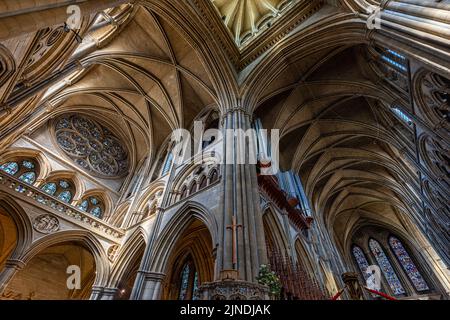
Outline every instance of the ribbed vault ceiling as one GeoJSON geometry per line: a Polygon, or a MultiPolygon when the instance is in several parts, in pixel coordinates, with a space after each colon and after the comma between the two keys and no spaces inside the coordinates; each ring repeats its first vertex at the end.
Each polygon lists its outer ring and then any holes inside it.
{"type": "Polygon", "coordinates": [[[398,226],[404,225],[404,215],[411,209],[412,195],[417,191],[404,186],[415,186],[416,174],[401,155],[400,151],[405,145],[390,131],[393,126],[402,126],[392,115],[387,108],[392,102],[392,97],[383,87],[374,85],[370,73],[359,65],[357,57],[364,57],[363,48],[335,49],[335,56],[331,59],[323,59],[331,53],[325,50],[311,59],[305,59],[301,65],[294,63],[286,67],[286,73],[268,84],[256,113],[262,119],[264,128],[280,129],[280,160],[283,170],[292,169],[300,175],[314,210],[343,245],[351,235],[350,232],[365,221],[382,221],[398,226]]]}

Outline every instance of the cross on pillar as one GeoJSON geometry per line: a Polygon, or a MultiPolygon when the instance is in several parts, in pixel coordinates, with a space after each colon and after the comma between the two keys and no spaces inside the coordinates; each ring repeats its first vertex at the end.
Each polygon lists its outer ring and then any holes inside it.
{"type": "Polygon", "coordinates": [[[239,225],[237,224],[235,215],[233,215],[232,220],[232,225],[228,225],[226,228],[231,230],[232,232],[232,261],[233,269],[236,270],[237,270],[237,228],[241,228],[243,227],[240,223],[239,225]]]}

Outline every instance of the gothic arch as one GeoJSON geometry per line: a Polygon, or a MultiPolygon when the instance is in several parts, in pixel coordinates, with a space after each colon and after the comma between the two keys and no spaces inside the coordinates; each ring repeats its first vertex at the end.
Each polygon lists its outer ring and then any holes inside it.
{"type": "Polygon", "coordinates": [[[80,204],[83,199],[86,199],[92,196],[98,197],[97,198],[101,201],[102,201],[104,208],[101,219],[108,219],[113,213],[113,202],[109,193],[102,189],[90,189],[88,190],[87,190],[81,194],[79,199],[77,200],[73,200],[75,201],[77,206],[80,204]]]}
{"type": "Polygon", "coordinates": [[[128,297],[130,294],[144,254],[146,246],[146,242],[147,236],[143,228],[139,227],[127,238],[125,243],[121,248],[117,256],[113,262],[111,274],[110,278],[107,286],[119,289],[115,296],[121,299],[128,297]]]}
{"type": "Polygon", "coordinates": [[[38,173],[35,184],[37,184],[42,181],[48,176],[51,171],[51,165],[48,159],[44,154],[44,153],[38,150],[26,148],[11,148],[3,152],[0,156],[0,164],[5,162],[14,160],[20,158],[28,158],[36,161],[39,167],[38,173]]]}
{"type": "Polygon", "coordinates": [[[310,276],[314,276],[316,274],[314,264],[315,266],[314,260],[312,259],[310,254],[303,243],[304,240],[299,234],[294,242],[295,250],[298,262],[303,266],[305,270],[310,276]]]}
{"type": "Polygon", "coordinates": [[[127,200],[127,201],[121,203],[114,208],[114,213],[109,217],[108,222],[115,226],[120,227],[122,223],[123,223],[129,208],[131,204],[131,201],[127,200]]]}
{"type": "Polygon", "coordinates": [[[279,254],[283,256],[287,255],[289,252],[289,247],[288,242],[284,235],[286,232],[280,223],[280,221],[276,215],[279,214],[272,207],[269,203],[269,207],[264,211],[263,216],[263,222],[266,239],[267,250],[273,250],[279,254]]]}
{"type": "MultiPolygon", "coordinates": [[[[373,256],[372,252],[367,252],[367,246],[366,242],[373,238],[380,243],[384,251],[401,282],[406,292],[405,295],[411,295],[422,294],[416,291],[401,264],[389,244],[389,238],[392,236],[399,239],[407,252],[430,288],[426,293],[443,290],[442,286],[439,281],[436,272],[437,270],[433,268],[431,261],[426,257],[424,252],[419,248],[423,248],[425,244],[416,241],[417,237],[413,236],[410,232],[381,221],[364,221],[353,228],[351,233],[352,235],[347,242],[343,258],[348,266],[360,272],[356,264],[352,253],[352,249],[355,244],[363,250],[370,265],[374,262],[378,264],[373,256]],[[359,239],[354,238],[358,235],[359,239]]],[[[387,282],[383,284],[387,287],[387,282]]]]}
{"type": "Polygon", "coordinates": [[[212,248],[213,250],[218,242],[218,225],[214,216],[202,205],[196,202],[188,201],[182,205],[164,226],[155,245],[155,249],[152,258],[151,270],[163,273],[168,263],[169,255],[172,251],[177,241],[186,229],[194,220],[198,220],[206,226],[210,235],[212,243],[212,248]]]}
{"type": "Polygon", "coordinates": [[[85,185],[82,180],[76,172],[63,170],[59,170],[57,171],[52,171],[38,186],[40,188],[48,182],[53,181],[63,180],[67,180],[73,184],[74,193],[72,199],[70,203],[75,203],[79,201],[85,192],[85,185]]]}
{"type": "Polygon", "coordinates": [[[13,250],[9,255],[8,259],[15,259],[20,260],[24,253],[30,245],[32,241],[33,235],[32,237],[33,230],[31,222],[28,216],[22,207],[14,200],[10,196],[5,193],[0,191],[0,210],[7,214],[13,221],[15,225],[17,233],[17,237],[15,246],[13,250]]]}
{"type": "Polygon", "coordinates": [[[59,231],[57,233],[45,236],[35,241],[20,258],[25,264],[38,254],[45,249],[62,243],[71,242],[80,243],[84,245],[93,256],[94,258],[96,269],[96,275],[94,283],[94,286],[106,286],[110,272],[110,268],[105,250],[101,243],[93,234],[88,231],[81,230],[59,231]]]}
{"type": "Polygon", "coordinates": [[[163,299],[176,299],[180,298],[181,285],[182,279],[182,274],[186,265],[189,264],[189,271],[195,270],[195,276],[191,273],[190,280],[192,285],[188,299],[192,299],[195,292],[195,287],[202,283],[211,282],[214,276],[214,270],[213,245],[211,239],[211,235],[204,223],[197,218],[192,218],[179,236],[171,249],[167,265],[164,269],[165,277],[163,285],[162,296],[163,299]]]}

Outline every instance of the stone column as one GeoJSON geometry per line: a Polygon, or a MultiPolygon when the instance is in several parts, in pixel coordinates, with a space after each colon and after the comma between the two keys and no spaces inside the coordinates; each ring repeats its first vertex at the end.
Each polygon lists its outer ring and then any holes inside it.
{"type": "Polygon", "coordinates": [[[0,294],[2,294],[13,277],[18,271],[23,269],[25,266],[25,262],[24,262],[20,260],[13,259],[9,259],[8,261],[7,259],[5,266],[3,270],[0,274],[0,294]]]}
{"type": "Polygon", "coordinates": [[[165,277],[165,274],[161,273],[151,272],[142,272],[142,275],[143,273],[145,279],[144,284],[142,290],[142,299],[145,300],[157,300],[161,298],[161,295],[162,283],[165,277]]]}
{"type": "Polygon", "coordinates": [[[256,172],[256,163],[250,163],[250,151],[256,156],[256,149],[250,150],[251,144],[245,142],[245,133],[250,134],[251,124],[249,115],[242,108],[236,108],[225,113],[223,124],[224,130],[224,139],[223,152],[225,159],[223,166],[223,216],[221,230],[221,244],[218,250],[218,270],[226,272],[235,268],[239,273],[238,278],[245,281],[254,282],[259,270],[260,265],[267,262],[267,257],[259,195],[256,172]],[[237,264],[233,266],[233,254],[232,229],[228,228],[232,225],[234,215],[236,224],[242,226],[237,229],[237,264]]]}

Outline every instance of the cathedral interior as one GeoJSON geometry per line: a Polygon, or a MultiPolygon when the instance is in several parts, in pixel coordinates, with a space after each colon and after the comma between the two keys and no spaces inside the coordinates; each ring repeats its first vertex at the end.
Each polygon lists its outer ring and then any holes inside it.
{"type": "MultiPolygon", "coordinates": [[[[0,1],[0,300],[242,300],[269,299],[292,300],[327,300],[342,291],[350,276],[362,289],[357,298],[367,300],[384,299],[366,289],[371,270],[378,270],[379,292],[396,299],[447,300],[450,293],[450,0],[51,0],[0,1]],[[191,134],[192,150],[177,150],[172,133],[181,129],[191,134]],[[244,159],[257,152],[257,162],[224,162],[225,154],[235,158],[244,140],[244,159]],[[256,144],[248,139],[210,134],[229,130],[254,133],[256,144]],[[276,281],[265,282],[264,269],[275,275],[276,281]],[[69,286],[70,269],[78,278],[69,286]]],[[[355,294],[346,290],[338,299],[355,299],[355,294]]]]}

